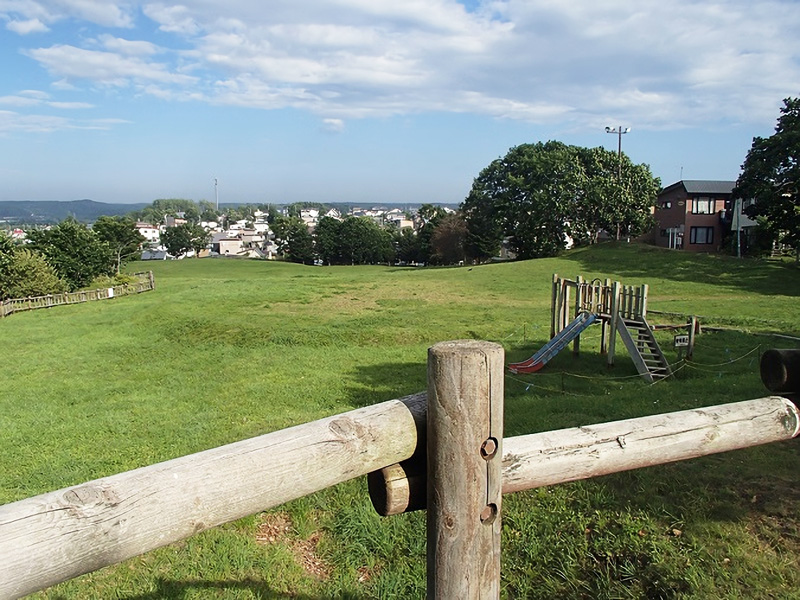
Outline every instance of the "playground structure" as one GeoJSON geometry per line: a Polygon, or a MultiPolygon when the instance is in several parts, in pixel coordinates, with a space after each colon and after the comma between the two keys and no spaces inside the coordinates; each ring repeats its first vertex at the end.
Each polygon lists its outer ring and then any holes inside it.
{"type": "Polygon", "coordinates": [[[538,371],[559,352],[572,342],[574,355],[578,355],[580,350],[580,334],[597,321],[601,323],[601,354],[607,355],[607,364],[613,367],[617,333],[622,340],[640,375],[650,383],[672,375],[670,366],[656,340],[646,318],[648,285],[634,286],[624,285],[616,281],[595,279],[587,281],[580,276],[573,280],[562,278],[554,273],[552,284],[550,341],[528,360],[507,365],[512,373],[533,373],[538,371]]]}

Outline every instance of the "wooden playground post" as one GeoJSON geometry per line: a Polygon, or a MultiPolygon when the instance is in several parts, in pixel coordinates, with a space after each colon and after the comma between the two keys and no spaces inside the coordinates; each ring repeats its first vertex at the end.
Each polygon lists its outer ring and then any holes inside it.
{"type": "Polygon", "coordinates": [[[556,308],[558,296],[558,276],[555,272],[552,277],[551,290],[551,308],[550,331],[550,339],[555,336],[556,320],[556,308]]]}
{"type": "MultiPolygon", "coordinates": [[[[599,308],[598,312],[602,315],[610,315],[611,311],[609,303],[609,295],[611,292],[611,280],[607,277],[603,283],[599,295],[599,308]]],[[[607,318],[601,318],[601,347],[600,351],[601,355],[606,355],[608,352],[608,346],[607,337],[609,328],[609,324],[607,318]]]]}
{"type": "Polygon", "coordinates": [[[647,299],[649,287],[648,284],[642,284],[641,289],[641,302],[640,315],[643,319],[646,318],[647,310],[647,299]]]}
{"type": "Polygon", "coordinates": [[[690,316],[688,324],[688,346],[686,352],[686,359],[690,359],[692,358],[697,326],[697,316],[690,316]]]}
{"type": "Polygon", "coordinates": [[[612,285],[611,311],[608,344],[608,349],[607,364],[609,367],[614,365],[614,357],[616,336],[620,314],[620,283],[615,280],[612,285]]]}
{"type": "Polygon", "coordinates": [[[469,600],[500,598],[500,590],[503,410],[503,387],[504,353],[501,345],[483,341],[464,340],[439,343],[430,348],[428,354],[427,473],[427,598],[469,600]]]}
{"type": "MultiPolygon", "coordinates": [[[[578,317],[581,311],[583,300],[583,279],[579,274],[576,278],[576,288],[575,299],[574,318],[578,317]]],[[[580,352],[580,334],[578,334],[573,341],[573,355],[578,356],[580,352]]]]}

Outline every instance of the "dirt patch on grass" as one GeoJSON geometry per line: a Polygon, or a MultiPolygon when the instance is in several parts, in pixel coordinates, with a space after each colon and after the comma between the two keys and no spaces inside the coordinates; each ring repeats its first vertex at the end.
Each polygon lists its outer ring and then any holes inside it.
{"type": "Polygon", "coordinates": [[[307,539],[299,539],[293,532],[293,525],[290,516],[286,513],[279,512],[264,514],[256,534],[256,542],[263,545],[271,545],[282,544],[288,548],[297,562],[307,574],[321,580],[327,580],[332,572],[332,568],[318,553],[318,546],[323,536],[321,531],[314,532],[307,539]]]}

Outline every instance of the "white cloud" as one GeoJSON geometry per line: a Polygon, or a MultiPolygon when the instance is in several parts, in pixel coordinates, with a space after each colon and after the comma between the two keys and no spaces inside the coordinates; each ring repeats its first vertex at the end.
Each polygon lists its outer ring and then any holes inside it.
{"type": "Polygon", "coordinates": [[[158,46],[150,42],[144,41],[133,41],[108,35],[101,35],[98,39],[99,43],[108,51],[130,56],[150,56],[161,52],[158,46]]]}
{"type": "Polygon", "coordinates": [[[17,95],[8,95],[0,97],[0,105],[20,107],[37,105],[41,103],[39,99],[17,95]]]}
{"type": "Polygon", "coordinates": [[[33,18],[34,19],[20,20],[11,20],[6,23],[6,28],[11,31],[21,35],[27,35],[33,33],[40,33],[50,31],[49,27],[40,21],[39,19],[33,18]]]}
{"type": "Polygon", "coordinates": [[[118,119],[93,119],[77,120],[59,116],[36,114],[22,114],[14,111],[0,110],[0,135],[19,133],[51,133],[68,130],[108,130],[118,125],[128,124],[129,121],[118,119]]]}
{"type": "Polygon", "coordinates": [[[191,15],[191,11],[186,6],[180,5],[148,4],[143,7],[144,14],[154,21],[159,23],[159,28],[165,32],[176,33],[188,35],[192,35],[198,33],[200,27],[191,15]]]}
{"type": "Polygon", "coordinates": [[[123,87],[142,81],[153,81],[183,85],[191,85],[198,81],[194,77],[172,72],[164,64],[145,61],[137,57],[122,56],[117,53],[88,50],[67,45],[56,45],[48,48],[41,48],[28,51],[28,55],[42,64],[49,72],[58,77],[69,79],[87,79],[99,84],[123,87]]]}
{"type": "Polygon", "coordinates": [[[82,102],[73,102],[53,101],[46,104],[54,108],[67,110],[86,109],[94,108],[93,104],[82,102]]]}
{"type": "Polygon", "coordinates": [[[322,121],[323,130],[330,133],[339,133],[343,132],[345,128],[345,124],[343,120],[335,118],[327,118],[322,121]]]}
{"type": "Polygon", "coordinates": [[[324,118],[359,118],[430,111],[455,111],[575,127],[624,120],[641,128],[681,127],[705,123],[773,119],[778,99],[800,93],[800,47],[795,38],[800,26],[800,3],[790,0],[715,0],[699,3],[689,0],[612,0],[600,3],[593,0],[484,0],[471,12],[454,0],[273,0],[268,4],[255,0],[186,0],[181,4],[151,3],[113,3],[102,0],[0,0],[0,14],[10,23],[38,20],[44,27],[66,17],[112,27],[133,27],[138,10],[161,30],[158,46],[148,37],[152,24],[128,31],[124,39],[111,32],[84,39],[78,37],[50,47],[26,51],[58,79],[53,86],[59,90],[83,80],[90,85],[133,86],[165,101],[184,100],[270,109],[290,106],[314,112],[324,118]]]}
{"type": "MultiPolygon", "coordinates": [[[[133,15],[133,3],[113,2],[106,0],[0,0],[0,14],[13,21],[30,23],[27,27],[39,28],[28,31],[16,31],[20,33],[29,33],[33,31],[47,31],[47,26],[63,20],[70,19],[86,21],[97,25],[109,27],[132,27],[134,22],[133,15]]],[[[17,26],[23,28],[27,26],[17,26]]]]}

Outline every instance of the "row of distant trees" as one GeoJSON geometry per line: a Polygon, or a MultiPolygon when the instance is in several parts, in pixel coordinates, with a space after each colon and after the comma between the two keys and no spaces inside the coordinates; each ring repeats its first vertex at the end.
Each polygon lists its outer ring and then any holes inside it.
{"type": "Polygon", "coordinates": [[[348,216],[341,220],[326,216],[321,218],[312,233],[299,217],[276,215],[270,223],[280,254],[290,261],[311,264],[318,261],[325,265],[396,263],[447,265],[465,261],[466,224],[458,214],[447,213],[444,208],[430,204],[423,204],[418,210],[417,219],[420,224],[416,230],[409,228],[399,229],[393,226],[384,227],[368,217],[348,216]]]}
{"type": "Polygon", "coordinates": [[[23,246],[17,245],[5,234],[0,233],[0,299],[24,297],[71,291],[85,287],[99,278],[112,278],[119,275],[123,264],[140,256],[141,244],[145,241],[129,218],[122,217],[99,217],[91,229],[71,217],[48,229],[33,229],[27,232],[27,243],[23,246]]]}

